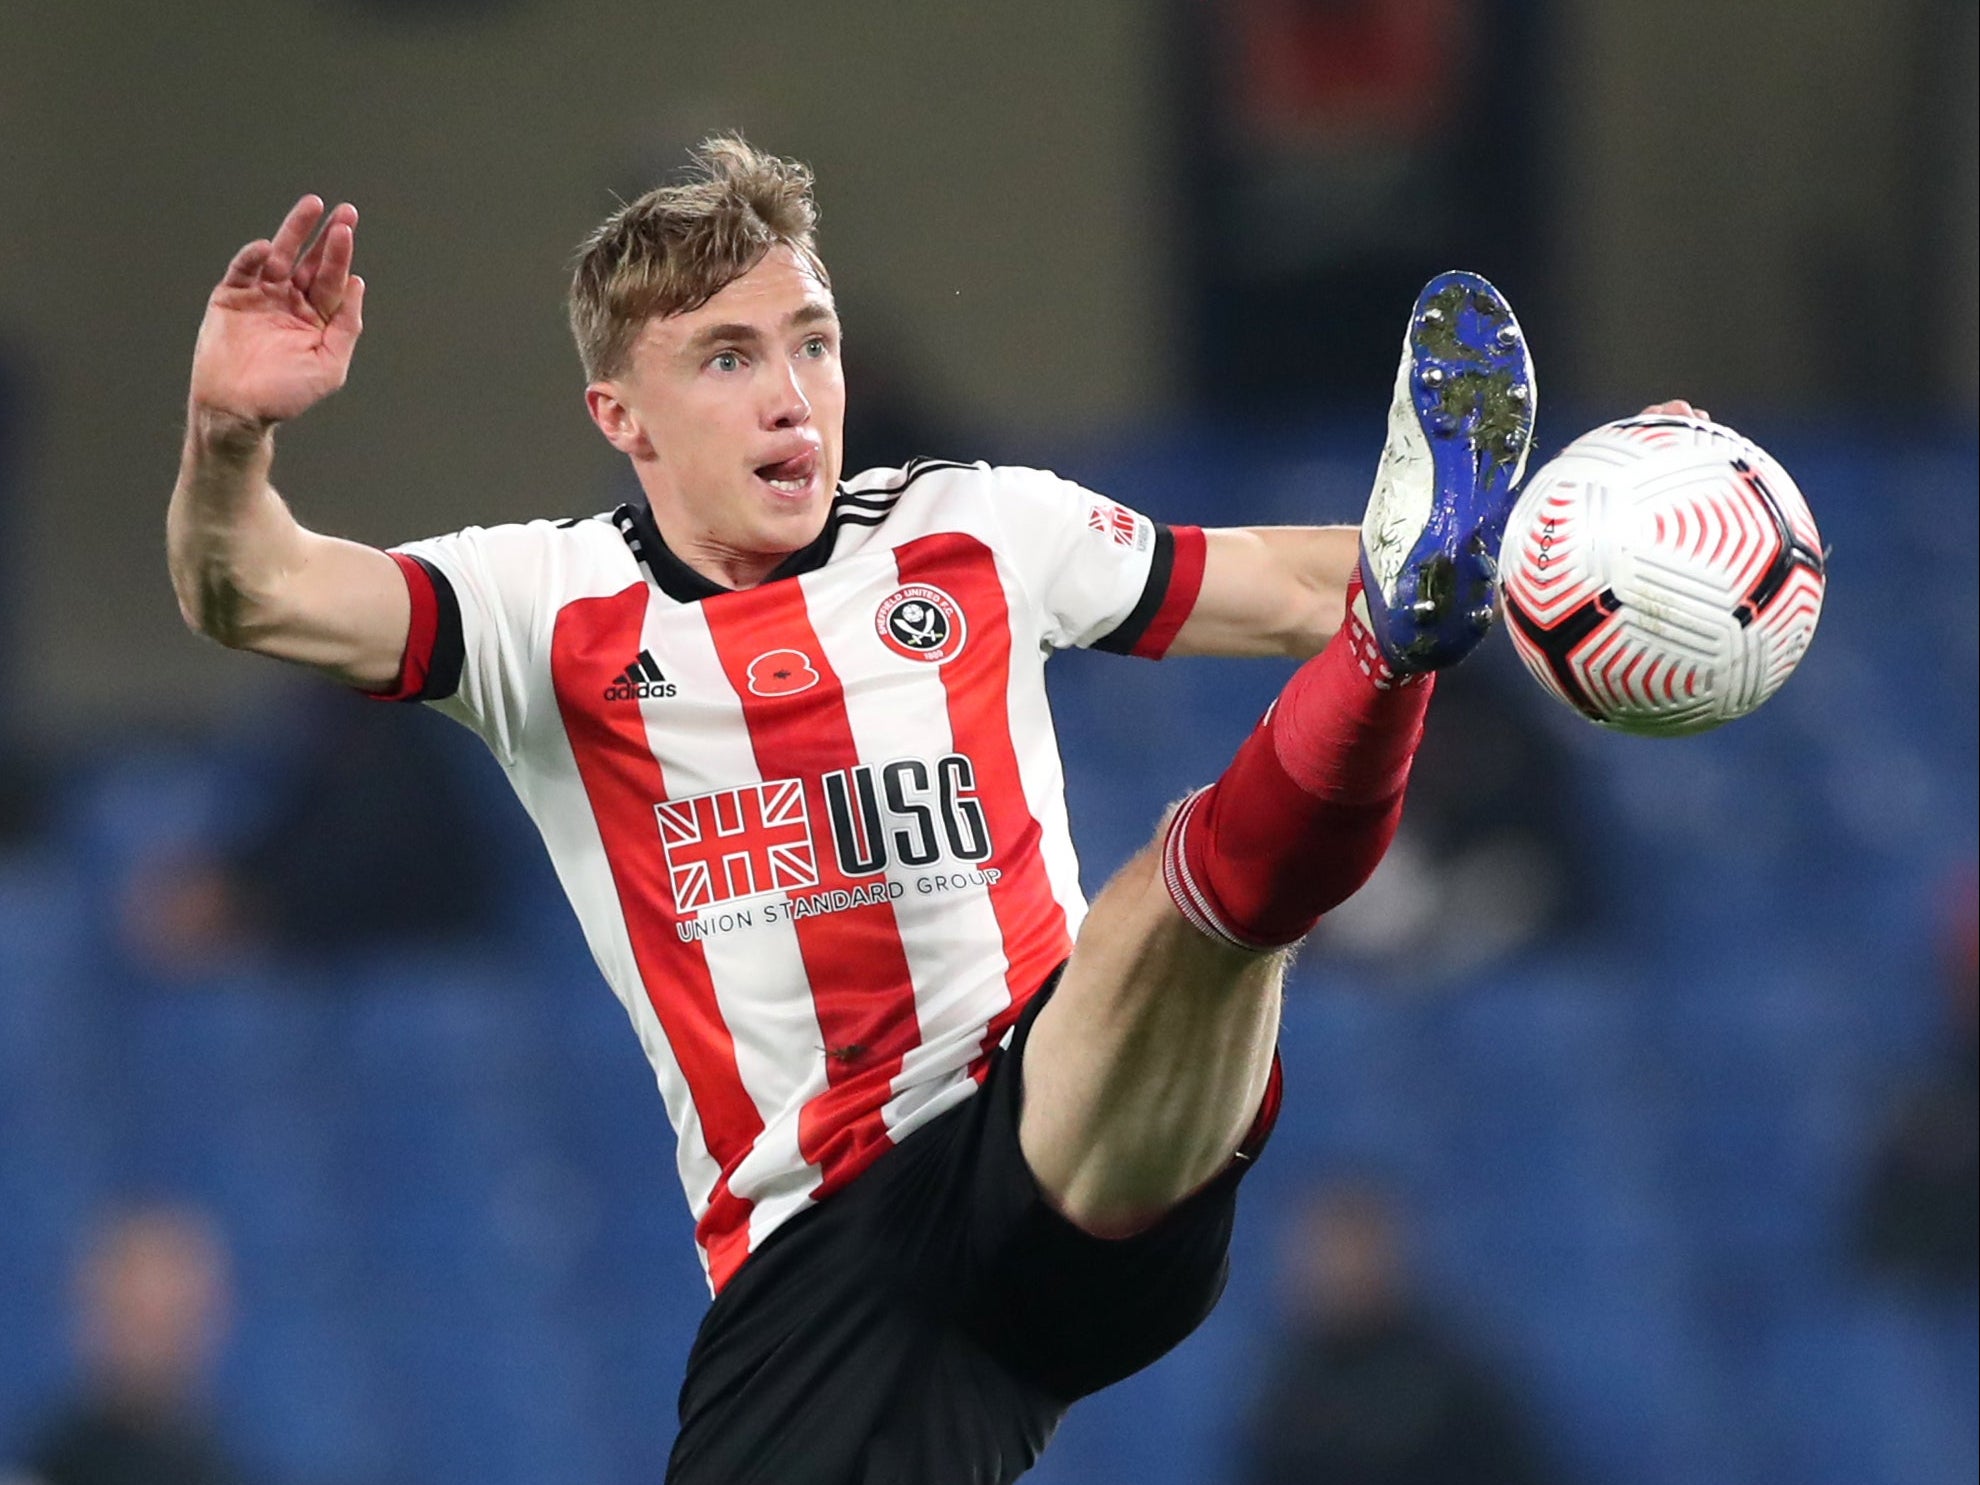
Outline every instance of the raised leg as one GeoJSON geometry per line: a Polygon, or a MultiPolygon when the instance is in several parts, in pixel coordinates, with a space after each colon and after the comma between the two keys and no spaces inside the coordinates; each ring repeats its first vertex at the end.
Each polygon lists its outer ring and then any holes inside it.
{"type": "Polygon", "coordinates": [[[1490,285],[1470,274],[1444,274],[1427,286],[1410,320],[1385,452],[1363,528],[1361,563],[1340,634],[1297,673],[1216,784],[1188,798],[1096,900],[1054,997],[1040,1013],[1026,1048],[1022,1148],[1045,1193],[1070,1220],[1097,1237],[1121,1237],[1146,1228],[1230,1163],[1258,1118],[1270,1079],[1287,950],[1369,877],[1393,835],[1437,669],[1455,663],[1481,639],[1496,615],[1496,555],[1530,438],[1534,400],[1531,367],[1510,310],[1490,285]]]}

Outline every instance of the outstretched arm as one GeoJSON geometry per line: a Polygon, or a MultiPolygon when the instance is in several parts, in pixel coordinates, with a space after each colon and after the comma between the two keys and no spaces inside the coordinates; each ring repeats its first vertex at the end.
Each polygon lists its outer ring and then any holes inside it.
{"type": "Polygon", "coordinates": [[[395,679],[407,636],[411,606],[404,581],[391,557],[374,548],[310,532],[298,523],[270,483],[275,424],[297,416],[343,385],[362,325],[363,281],[351,273],[357,211],[340,204],[324,222],[325,203],[307,195],[291,210],[274,237],[241,248],[209,299],[194,352],[185,443],[167,518],[168,565],[187,625],[225,645],[313,666],[360,688],[384,689],[395,679]]]}
{"type": "Polygon", "coordinates": [[[1206,529],[1204,573],[1197,601],[1167,652],[1171,655],[1277,656],[1305,658],[1319,652],[1343,622],[1346,587],[1358,559],[1359,529],[1346,526],[1206,529]]]}
{"type": "MultiPolygon", "coordinates": [[[[1280,656],[1303,659],[1320,652],[1344,619],[1346,587],[1359,559],[1359,527],[1340,526],[1207,529],[1204,573],[1197,601],[1166,653],[1171,655],[1280,656]]],[[[1645,407],[1644,414],[1710,418],[1706,412],[1679,398],[1645,407]]]]}

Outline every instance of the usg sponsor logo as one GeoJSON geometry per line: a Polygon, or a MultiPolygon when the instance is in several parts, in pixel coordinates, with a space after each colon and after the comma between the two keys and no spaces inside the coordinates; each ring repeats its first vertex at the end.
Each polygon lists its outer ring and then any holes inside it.
{"type": "Polygon", "coordinates": [[[825,775],[823,785],[835,856],[843,875],[859,878],[895,868],[928,867],[944,860],[972,863],[988,860],[993,853],[986,815],[977,795],[975,768],[969,756],[953,752],[931,763],[919,758],[901,758],[882,765],[861,764],[825,775]]]}
{"type": "Polygon", "coordinates": [[[987,814],[978,796],[976,769],[967,754],[951,753],[932,760],[911,757],[835,770],[812,782],[792,778],[748,785],[657,804],[656,811],[681,940],[899,900],[904,896],[980,889],[1000,882],[987,814]],[[806,802],[815,789],[823,819],[806,802]],[[831,866],[843,885],[830,881],[831,866]]]}

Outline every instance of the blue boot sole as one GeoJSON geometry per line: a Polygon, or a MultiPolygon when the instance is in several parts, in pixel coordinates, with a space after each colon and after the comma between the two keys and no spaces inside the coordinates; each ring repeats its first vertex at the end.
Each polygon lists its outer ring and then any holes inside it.
{"type": "Polygon", "coordinates": [[[1429,281],[1415,304],[1408,338],[1413,362],[1410,390],[1419,424],[1430,447],[1437,488],[1429,519],[1402,564],[1393,604],[1384,604],[1364,554],[1361,573],[1378,639],[1391,662],[1410,672],[1441,668],[1463,657],[1489,631],[1497,616],[1498,556],[1531,440],[1536,400],[1531,365],[1519,327],[1507,301],[1487,280],[1469,272],[1448,272],[1429,281]]]}

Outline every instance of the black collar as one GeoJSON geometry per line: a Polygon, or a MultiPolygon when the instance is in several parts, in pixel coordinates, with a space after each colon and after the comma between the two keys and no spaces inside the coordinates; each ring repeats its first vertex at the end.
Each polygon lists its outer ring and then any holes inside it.
{"type": "MultiPolygon", "coordinates": [[[[835,549],[841,529],[848,526],[876,526],[884,522],[907,488],[926,475],[941,470],[962,470],[975,467],[960,461],[918,458],[909,460],[893,483],[849,488],[842,482],[832,500],[829,515],[818,536],[811,543],[788,556],[764,578],[765,583],[809,573],[826,565],[835,549]]],[[[653,519],[649,503],[623,504],[614,512],[613,521],[657,588],[681,603],[691,603],[735,591],[715,582],[690,567],[668,548],[653,519]]]]}
{"type": "MultiPolygon", "coordinates": [[[[685,563],[665,543],[646,503],[620,505],[613,518],[625,541],[657,587],[679,602],[690,603],[736,591],[715,582],[685,563]]],[[[840,522],[828,519],[815,540],[785,558],[763,579],[766,583],[811,572],[825,565],[834,547],[840,522]]]]}

